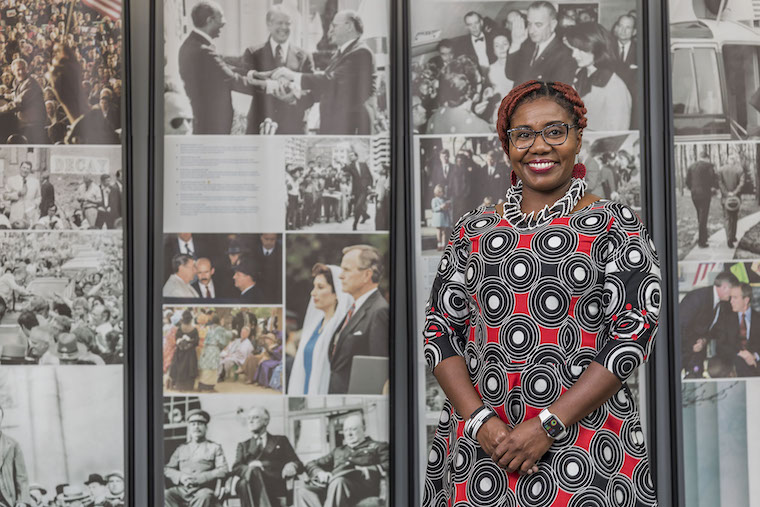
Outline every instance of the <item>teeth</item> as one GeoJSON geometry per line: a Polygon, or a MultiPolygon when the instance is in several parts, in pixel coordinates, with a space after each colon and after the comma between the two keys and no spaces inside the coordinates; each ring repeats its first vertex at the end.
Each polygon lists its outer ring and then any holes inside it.
{"type": "Polygon", "coordinates": [[[532,162],[528,164],[531,167],[537,169],[547,169],[555,164],[554,162],[550,161],[546,162],[532,162]]]}

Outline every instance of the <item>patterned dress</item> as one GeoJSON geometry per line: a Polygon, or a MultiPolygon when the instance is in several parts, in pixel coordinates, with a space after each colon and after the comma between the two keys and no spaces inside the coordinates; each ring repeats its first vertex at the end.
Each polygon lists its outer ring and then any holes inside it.
{"type": "MultiPolygon", "coordinates": [[[[564,197],[535,216],[520,213],[521,183],[509,190],[504,216],[499,216],[494,207],[479,207],[458,221],[440,262],[428,305],[424,333],[426,362],[431,369],[447,357],[464,356],[472,382],[485,404],[491,406],[510,428],[537,415],[574,384],[592,360],[601,364],[623,381],[646,360],[652,350],[660,305],[660,276],[656,252],[647,232],[630,207],[603,199],[570,214],[582,196],[586,183],[575,179],[564,197]]],[[[638,412],[626,384],[603,405],[569,429],[537,463],[539,471],[531,475],[507,474],[483,451],[478,442],[463,434],[464,419],[445,401],[427,464],[423,506],[575,507],[650,506],[657,504],[638,412]]]]}

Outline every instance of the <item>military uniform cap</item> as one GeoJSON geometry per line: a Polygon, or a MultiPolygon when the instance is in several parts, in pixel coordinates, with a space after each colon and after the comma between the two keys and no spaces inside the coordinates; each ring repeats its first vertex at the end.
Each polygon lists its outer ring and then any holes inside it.
{"type": "Polygon", "coordinates": [[[210,420],[210,415],[206,411],[199,409],[194,409],[187,412],[187,423],[200,421],[207,424],[210,420]]]}

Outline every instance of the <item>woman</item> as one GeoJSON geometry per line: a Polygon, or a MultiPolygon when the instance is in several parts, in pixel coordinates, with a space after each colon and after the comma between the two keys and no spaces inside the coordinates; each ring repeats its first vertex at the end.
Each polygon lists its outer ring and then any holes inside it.
{"type": "Polygon", "coordinates": [[[169,370],[169,375],[172,381],[172,387],[177,390],[186,391],[192,391],[198,374],[198,363],[196,351],[199,341],[198,331],[193,323],[193,315],[191,311],[185,310],[182,314],[180,323],[175,334],[175,340],[176,346],[169,370]]]}
{"type": "Polygon", "coordinates": [[[221,325],[221,319],[219,315],[215,313],[211,318],[211,324],[208,328],[203,343],[203,348],[198,363],[200,371],[198,386],[198,391],[209,391],[214,392],[219,375],[219,370],[221,359],[221,352],[232,339],[232,333],[221,325]]]}
{"type": "MultiPolygon", "coordinates": [[[[233,332],[238,337],[230,342],[221,353],[220,358],[220,375],[237,381],[239,372],[248,356],[253,352],[253,345],[251,341],[251,327],[246,321],[246,312],[240,312],[235,315],[232,322],[233,332]]],[[[255,330],[256,322],[254,316],[252,323],[255,330]]]]}
{"type": "Polygon", "coordinates": [[[466,57],[460,57],[445,66],[442,76],[439,95],[439,99],[443,105],[430,117],[425,131],[432,134],[477,133],[482,134],[492,132],[491,125],[477,115],[483,112],[487,105],[487,100],[483,102],[481,96],[482,78],[476,66],[466,57]]]}
{"type": "Polygon", "coordinates": [[[301,336],[288,383],[288,394],[294,395],[307,394],[327,394],[330,375],[328,354],[329,344],[333,336],[342,323],[353,301],[352,297],[342,291],[342,283],[339,277],[341,269],[337,266],[318,263],[312,267],[313,285],[301,332],[301,336]]]}
{"type": "Polygon", "coordinates": [[[573,85],[578,91],[588,110],[587,116],[590,129],[602,131],[620,131],[629,130],[631,122],[632,97],[625,83],[615,70],[615,57],[611,49],[612,39],[608,31],[598,23],[582,23],[566,29],[564,41],[570,48],[578,67],[573,85]]]}
{"type": "Polygon", "coordinates": [[[657,504],[640,423],[631,394],[623,382],[651,353],[659,310],[660,291],[658,262],[649,235],[630,208],[585,192],[584,167],[573,163],[580,150],[586,110],[576,91],[566,84],[531,81],[514,88],[500,106],[497,131],[515,176],[503,204],[475,209],[458,220],[443,255],[431,292],[424,331],[426,360],[447,397],[429,456],[423,505],[550,505],[556,497],[573,506],[616,504],[609,497],[639,506],[657,504]]]}
{"type": "Polygon", "coordinates": [[[488,80],[494,91],[494,96],[499,97],[504,97],[514,87],[514,82],[506,77],[506,67],[510,46],[510,40],[506,34],[499,34],[494,37],[492,42],[494,53],[496,57],[496,61],[490,65],[488,73],[488,80]]]}

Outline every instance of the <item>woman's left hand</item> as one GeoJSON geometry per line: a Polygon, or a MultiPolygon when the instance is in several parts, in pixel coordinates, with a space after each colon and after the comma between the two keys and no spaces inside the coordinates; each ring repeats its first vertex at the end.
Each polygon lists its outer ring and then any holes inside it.
{"type": "Polygon", "coordinates": [[[554,440],[549,437],[541,425],[537,416],[518,425],[501,441],[492,454],[492,459],[501,467],[510,473],[518,472],[527,473],[546,452],[551,446],[554,440]]]}

